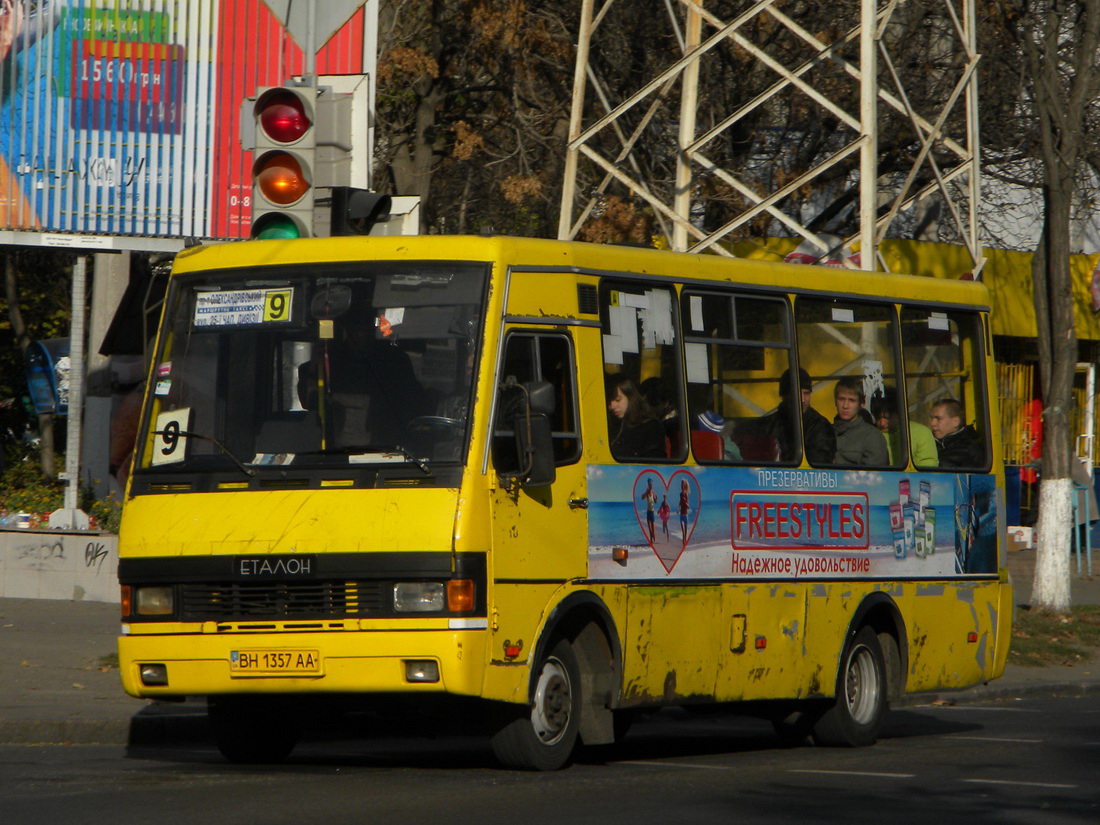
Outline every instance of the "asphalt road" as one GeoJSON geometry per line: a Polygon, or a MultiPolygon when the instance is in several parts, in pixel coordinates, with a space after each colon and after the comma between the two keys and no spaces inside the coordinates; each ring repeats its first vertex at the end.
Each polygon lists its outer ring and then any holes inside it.
{"type": "Polygon", "coordinates": [[[999,704],[926,707],[893,711],[882,740],[869,749],[780,748],[768,725],[735,717],[667,711],[639,722],[620,745],[584,753],[574,766],[552,774],[509,772],[497,768],[484,740],[471,738],[351,740],[304,743],[286,764],[265,769],[229,765],[205,742],[186,747],[0,746],[0,819],[7,825],[54,823],[101,825],[210,825],[214,823],[281,825],[392,823],[601,823],[848,823],[853,822],[942,823],[1094,823],[1100,820],[1100,706],[1089,696],[1030,700],[999,704]]]}

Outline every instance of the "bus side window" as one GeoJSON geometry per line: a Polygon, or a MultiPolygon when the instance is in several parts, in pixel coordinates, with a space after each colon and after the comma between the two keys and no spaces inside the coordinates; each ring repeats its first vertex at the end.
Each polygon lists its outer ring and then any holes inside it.
{"type": "Polygon", "coordinates": [[[671,288],[606,279],[600,283],[599,302],[602,335],[608,429],[607,441],[614,459],[625,462],[649,462],[681,458],[686,444],[680,374],[680,362],[674,313],[675,293],[671,288]]]}
{"type": "Polygon", "coordinates": [[[888,388],[898,386],[898,340],[896,314],[893,305],[884,303],[865,303],[833,299],[802,297],[796,303],[795,309],[800,365],[817,378],[811,404],[832,423],[837,445],[832,464],[839,466],[902,467],[906,465],[907,431],[902,420],[894,422],[898,427],[896,449],[891,449],[887,436],[878,426],[871,410],[873,399],[884,397],[888,388]]]}
{"type": "Polygon", "coordinates": [[[908,408],[912,420],[929,426],[936,440],[938,467],[946,471],[969,470],[987,470],[990,464],[989,423],[983,366],[985,357],[981,318],[979,313],[953,310],[935,311],[920,307],[906,306],[901,310],[902,338],[908,408]]]}
{"type": "Polygon", "coordinates": [[[789,312],[785,300],[753,296],[685,290],[681,304],[681,321],[684,332],[689,421],[693,454],[697,461],[738,462],[761,464],[796,461],[800,453],[794,406],[777,404],[782,396],[777,382],[789,370],[791,351],[789,312]]]}
{"type": "Polygon", "coordinates": [[[519,469],[513,427],[515,416],[523,407],[523,391],[515,386],[504,386],[507,380],[514,377],[516,385],[545,380],[554,387],[555,407],[550,419],[555,465],[560,466],[576,462],[582,452],[576,407],[575,364],[571,338],[557,333],[535,334],[513,332],[506,338],[502,370],[498,378],[498,398],[493,433],[493,463],[498,472],[509,473],[519,469]]]}

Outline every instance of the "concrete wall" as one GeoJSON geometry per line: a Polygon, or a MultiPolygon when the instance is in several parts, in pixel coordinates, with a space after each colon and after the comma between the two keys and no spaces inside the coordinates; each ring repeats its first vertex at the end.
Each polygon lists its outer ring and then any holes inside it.
{"type": "Polygon", "coordinates": [[[0,530],[0,598],[34,598],[119,603],[119,591],[117,579],[118,553],[118,535],[92,532],[75,532],[20,530],[0,530]]]}

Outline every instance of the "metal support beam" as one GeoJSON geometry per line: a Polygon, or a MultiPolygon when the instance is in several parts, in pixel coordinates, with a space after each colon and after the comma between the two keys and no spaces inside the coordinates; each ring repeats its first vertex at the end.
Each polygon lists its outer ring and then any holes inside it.
{"type": "Polygon", "coordinates": [[[904,227],[915,224],[912,208],[931,196],[946,202],[944,233],[968,247],[977,273],[983,261],[978,239],[977,212],[979,204],[976,23],[975,0],[929,0],[926,11],[941,25],[930,41],[946,58],[917,72],[939,71],[947,92],[942,100],[912,104],[913,66],[900,71],[890,58],[900,39],[910,36],[902,0],[837,0],[835,21],[852,21],[827,34],[811,32],[796,0],[744,0],[722,18],[701,0],[665,0],[667,20],[656,14],[639,35],[653,38],[655,55],[675,42],[679,51],[631,88],[603,81],[598,65],[623,32],[618,17],[631,21],[629,0],[583,0],[558,237],[574,238],[612,194],[635,199],[650,209],[674,249],[730,254],[735,239],[762,234],[788,235],[809,241],[825,255],[837,244],[807,224],[813,214],[802,214],[798,205],[824,201],[838,181],[857,190],[855,213],[843,240],[849,250],[858,242],[862,269],[875,269],[881,264],[876,247],[886,237],[906,237],[904,227]],[[802,169],[781,165],[794,156],[787,146],[768,142],[775,129],[790,127],[781,118],[798,109],[837,123],[834,139],[802,169]],[[752,73],[766,80],[727,113],[715,109],[715,95],[700,87],[712,62],[731,57],[752,59],[752,73]],[[917,140],[906,168],[881,163],[880,128],[908,122],[917,140]],[[722,142],[734,127],[749,123],[755,144],[741,169],[722,162],[722,142]],[[718,211],[705,208],[710,197],[726,197],[718,211]],[[735,197],[742,201],[733,217],[728,214],[735,197]],[[709,216],[726,211],[719,222],[709,216]]]}

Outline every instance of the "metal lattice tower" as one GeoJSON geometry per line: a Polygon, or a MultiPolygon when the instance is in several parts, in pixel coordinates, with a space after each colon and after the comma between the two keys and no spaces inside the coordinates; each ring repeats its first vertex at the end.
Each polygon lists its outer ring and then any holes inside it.
{"type": "Polygon", "coordinates": [[[572,239],[613,193],[646,203],[674,249],[729,254],[729,242],[748,235],[779,234],[805,238],[822,257],[836,252],[837,241],[813,223],[814,210],[832,194],[846,189],[850,204],[842,241],[860,244],[859,262],[847,265],[876,270],[878,242],[890,236],[913,237],[915,224],[927,228],[927,208],[942,217],[937,238],[967,245],[977,276],[983,262],[978,239],[979,167],[974,0],[726,0],[583,0],[559,232],[559,238],[572,239]],[[799,115],[833,126],[816,150],[800,154],[791,148],[801,137],[789,127],[799,115]],[[742,98],[729,103],[720,91],[749,77],[742,98]],[[623,36],[625,31],[645,33],[645,57],[623,36]],[[890,129],[892,150],[880,156],[880,136],[890,129]],[[717,220],[713,215],[716,191],[721,194],[717,220]],[[750,149],[733,154],[728,148],[737,143],[750,149]],[[645,14],[644,26],[631,28],[645,14]]]}

